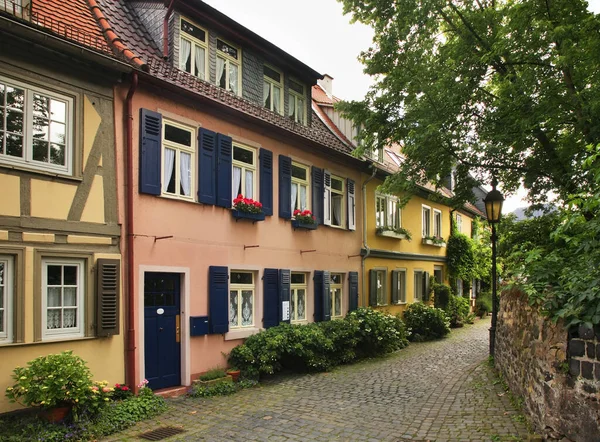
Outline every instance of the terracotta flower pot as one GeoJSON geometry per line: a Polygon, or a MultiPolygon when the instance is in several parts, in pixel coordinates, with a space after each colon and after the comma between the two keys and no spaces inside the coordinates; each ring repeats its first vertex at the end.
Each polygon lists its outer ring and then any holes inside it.
{"type": "Polygon", "coordinates": [[[227,374],[231,376],[234,382],[237,382],[239,378],[240,374],[240,370],[229,370],[228,369],[227,374]]]}
{"type": "Polygon", "coordinates": [[[42,418],[51,423],[55,423],[64,421],[67,417],[71,411],[71,406],[59,406],[43,410],[41,413],[42,418]]]}

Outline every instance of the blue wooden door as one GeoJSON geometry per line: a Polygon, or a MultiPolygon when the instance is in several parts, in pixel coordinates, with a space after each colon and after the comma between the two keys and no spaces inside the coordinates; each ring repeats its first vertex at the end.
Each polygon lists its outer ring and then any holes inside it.
{"type": "Polygon", "coordinates": [[[181,385],[180,373],[181,369],[179,323],[180,305],[180,274],[170,273],[146,272],[144,279],[144,325],[145,377],[149,382],[149,386],[152,390],[181,385]]]}

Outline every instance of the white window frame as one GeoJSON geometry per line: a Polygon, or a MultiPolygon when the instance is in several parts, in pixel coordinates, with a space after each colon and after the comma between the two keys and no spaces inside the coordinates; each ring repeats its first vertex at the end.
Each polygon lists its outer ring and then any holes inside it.
{"type": "Polygon", "coordinates": [[[344,274],[340,273],[332,273],[330,277],[330,287],[331,309],[330,311],[332,319],[339,318],[343,317],[344,307],[344,292],[343,288],[344,274]],[[340,289],[340,314],[338,315],[335,314],[335,290],[340,289]],[[340,282],[335,284],[333,281],[333,276],[339,276],[340,282]]]}
{"type": "Polygon", "coordinates": [[[379,163],[383,163],[384,159],[384,149],[382,148],[374,148],[371,152],[371,156],[372,160],[379,163]]]}
{"type": "MultiPolygon", "coordinates": [[[[223,38],[218,37],[217,39],[230,46],[234,48],[238,51],[238,60],[220,50],[217,47],[216,52],[216,57],[219,58],[219,57],[223,59],[225,63],[225,90],[233,93],[230,88],[230,72],[229,65],[233,64],[237,66],[238,78],[237,80],[238,90],[236,94],[238,96],[242,96],[242,51],[240,47],[231,43],[223,38]]],[[[218,79],[215,77],[216,85],[219,87],[218,79]]]]}
{"type": "MultiPolygon", "coordinates": [[[[204,49],[205,67],[203,77],[196,77],[208,82],[209,74],[209,66],[208,50],[209,52],[208,43],[209,33],[204,27],[200,26],[189,19],[185,17],[180,17],[179,25],[180,27],[180,40],[186,40],[191,44],[190,55],[190,61],[191,59],[190,68],[191,72],[187,72],[194,76],[196,59],[195,54],[195,46],[198,46],[204,49]],[[205,32],[205,42],[183,31],[181,27],[181,19],[205,32]]],[[[183,62],[180,51],[179,56],[179,69],[186,72],[183,62]]],[[[181,43],[180,48],[181,50],[181,43]]]]}
{"type": "Polygon", "coordinates": [[[290,87],[288,87],[289,96],[288,105],[288,116],[293,119],[296,123],[306,124],[307,105],[306,90],[305,85],[301,82],[292,78],[289,80],[303,87],[303,93],[301,94],[290,87]],[[303,102],[301,119],[299,116],[297,111],[298,107],[298,101],[300,98],[303,102]],[[294,107],[294,116],[290,112],[292,104],[294,107]]]}
{"type": "Polygon", "coordinates": [[[462,228],[463,224],[462,215],[457,213],[456,216],[456,228],[458,233],[462,233],[462,228]]]}
{"type": "Polygon", "coordinates": [[[231,304],[231,291],[237,291],[238,303],[237,307],[238,309],[238,325],[232,327],[229,316],[228,318],[229,330],[236,330],[256,327],[255,326],[256,300],[256,272],[245,270],[230,270],[229,276],[231,281],[231,273],[239,273],[250,274],[252,277],[252,284],[240,284],[230,283],[228,290],[228,317],[231,304]],[[242,291],[247,291],[252,290],[252,323],[247,325],[241,325],[242,317],[242,309],[243,305],[242,300],[242,291]]]}
{"type": "Polygon", "coordinates": [[[395,196],[376,193],[375,203],[376,203],[375,209],[376,223],[376,228],[391,229],[393,230],[402,228],[402,211],[399,205],[399,199],[395,196]],[[395,204],[396,211],[397,217],[398,225],[389,225],[389,216],[390,204],[395,204]],[[380,212],[378,212],[377,207],[378,203],[381,204],[383,203],[383,221],[380,217],[380,212]]]}
{"type": "Polygon", "coordinates": [[[42,258],[42,340],[58,340],[68,338],[77,338],[84,337],[85,327],[84,325],[86,304],[85,296],[87,280],[86,279],[86,261],[83,259],[57,258],[42,258]],[[66,328],[47,330],[47,313],[48,307],[47,302],[48,298],[47,269],[49,265],[72,266],[76,266],[78,270],[77,303],[77,322],[78,326],[74,328],[66,328]]]}
{"type": "Polygon", "coordinates": [[[401,274],[404,281],[404,284],[401,283],[400,277],[398,277],[398,285],[399,283],[398,292],[398,302],[395,304],[400,305],[407,303],[407,268],[397,268],[393,270],[397,272],[400,276],[401,274]]]}
{"type": "Polygon", "coordinates": [[[330,197],[329,205],[331,225],[332,227],[343,228],[345,227],[346,217],[346,191],[346,180],[338,176],[331,175],[330,197]],[[340,224],[338,225],[333,223],[333,195],[341,195],[341,211],[340,224]],[[333,181],[338,179],[342,184],[342,191],[333,188],[333,181]]]}
{"type": "MultiPolygon", "coordinates": [[[[4,85],[18,88],[24,90],[23,129],[23,157],[18,157],[2,154],[3,148],[4,136],[0,133],[0,162],[6,164],[21,166],[48,172],[53,172],[65,175],[72,175],[73,167],[74,152],[73,135],[75,122],[74,113],[74,101],[72,97],[61,94],[26,83],[2,76],[0,76],[0,83],[4,85]],[[33,160],[33,95],[36,93],[55,100],[65,103],[65,166],[33,160]]],[[[6,123],[2,125],[6,130],[6,123]]],[[[0,106],[4,106],[3,102],[0,106]]]]}
{"type": "Polygon", "coordinates": [[[306,323],[308,319],[307,309],[308,303],[308,274],[301,272],[292,272],[291,275],[303,275],[304,279],[304,283],[290,283],[290,302],[293,304],[294,308],[293,314],[290,318],[291,323],[306,323]],[[297,291],[299,290],[304,290],[305,301],[304,314],[304,318],[298,320],[298,302],[297,291]]]}
{"type": "Polygon", "coordinates": [[[189,126],[184,125],[174,121],[163,118],[162,134],[161,163],[161,195],[191,201],[195,201],[195,166],[196,162],[195,151],[196,130],[189,126]],[[171,193],[166,191],[168,184],[164,181],[165,163],[165,151],[167,148],[175,151],[175,157],[174,161],[175,171],[175,192],[171,193]],[[180,159],[182,151],[183,152],[191,155],[190,162],[190,195],[187,196],[180,193],[180,182],[181,176],[180,159]],[[167,125],[189,132],[191,145],[187,146],[166,139],[165,136],[167,125]]]}
{"type": "Polygon", "coordinates": [[[375,273],[376,281],[379,281],[379,275],[382,275],[381,281],[382,281],[381,291],[382,299],[380,300],[380,296],[379,286],[376,287],[377,293],[377,306],[384,306],[388,305],[388,301],[387,280],[388,279],[387,274],[387,269],[383,268],[374,268],[375,273]]]}
{"type": "MultiPolygon", "coordinates": [[[[252,187],[253,185],[252,199],[258,202],[258,191],[256,183],[257,181],[257,150],[254,148],[237,142],[233,142],[232,147],[232,187],[233,185],[233,167],[239,167],[241,170],[241,193],[245,198],[249,198],[246,186],[245,174],[246,170],[253,172],[253,180],[252,187]],[[234,152],[236,147],[252,152],[252,165],[238,160],[234,160],[234,152]]],[[[237,197],[237,193],[234,197],[233,198],[237,197]]]]}
{"type": "MultiPolygon", "coordinates": [[[[263,81],[269,84],[270,89],[270,93],[271,101],[269,110],[276,112],[274,108],[273,101],[273,92],[274,88],[279,88],[280,92],[279,107],[279,114],[283,116],[284,110],[284,78],[283,74],[280,70],[269,64],[265,64],[268,68],[276,72],[280,75],[280,82],[278,82],[263,73],[263,81]]],[[[266,86],[263,82],[263,88],[266,86]]]]}
{"type": "MultiPolygon", "coordinates": [[[[300,204],[300,187],[305,185],[306,189],[306,206],[304,210],[311,210],[311,197],[310,174],[310,167],[306,165],[296,162],[292,162],[292,176],[291,181],[293,186],[295,183],[298,187],[298,191],[296,197],[296,201],[291,201],[292,214],[296,207],[296,203],[300,204]],[[304,169],[306,173],[306,179],[303,180],[299,178],[293,176],[293,167],[296,167],[304,169]]],[[[302,210],[300,206],[297,206],[298,209],[302,210]]]]}
{"type": "Polygon", "coordinates": [[[0,263],[4,264],[4,274],[2,282],[3,300],[3,305],[0,306],[2,309],[0,313],[3,316],[4,330],[0,332],[0,345],[10,343],[13,341],[13,320],[14,312],[13,308],[14,296],[14,257],[5,255],[0,255],[0,263]]]}
{"type": "Polygon", "coordinates": [[[425,271],[420,269],[415,269],[413,272],[413,302],[423,302],[423,289],[424,291],[423,283],[423,279],[425,271]],[[417,284],[417,274],[419,282],[417,284]],[[420,290],[416,291],[419,286],[420,290]]]}
{"type": "Polygon", "coordinates": [[[441,211],[437,209],[433,209],[433,236],[437,238],[442,238],[443,230],[443,222],[442,213],[441,211]],[[439,226],[438,223],[438,218],[439,220],[439,226]]]}
{"type": "Polygon", "coordinates": [[[432,226],[431,219],[431,213],[432,215],[431,207],[426,205],[422,205],[422,234],[423,238],[432,236],[431,235],[431,230],[432,226]],[[428,222],[426,224],[426,220],[427,218],[428,222]],[[427,211],[427,215],[426,217],[426,213],[427,211]]]}

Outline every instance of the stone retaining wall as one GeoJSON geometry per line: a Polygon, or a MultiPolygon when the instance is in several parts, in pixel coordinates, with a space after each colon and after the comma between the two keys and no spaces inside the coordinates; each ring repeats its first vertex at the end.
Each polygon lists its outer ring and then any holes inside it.
{"type": "Polygon", "coordinates": [[[537,433],[551,440],[565,438],[580,442],[600,442],[600,328],[595,331],[583,328],[569,334],[562,323],[555,324],[541,316],[536,309],[529,306],[525,294],[514,290],[504,292],[501,297],[496,336],[495,362],[513,393],[524,399],[524,406],[531,418],[537,433]]]}

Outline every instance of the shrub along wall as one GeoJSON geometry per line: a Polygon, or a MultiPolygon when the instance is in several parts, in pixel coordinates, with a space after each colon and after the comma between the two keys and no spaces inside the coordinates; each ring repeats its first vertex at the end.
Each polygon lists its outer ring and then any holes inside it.
{"type": "Polygon", "coordinates": [[[537,432],[550,439],[559,440],[564,437],[581,442],[598,442],[600,433],[600,359],[596,359],[600,334],[585,330],[569,334],[562,323],[555,324],[541,315],[536,308],[529,305],[525,294],[516,290],[502,292],[496,335],[495,364],[505,378],[513,393],[524,398],[525,407],[531,417],[537,432]]]}

